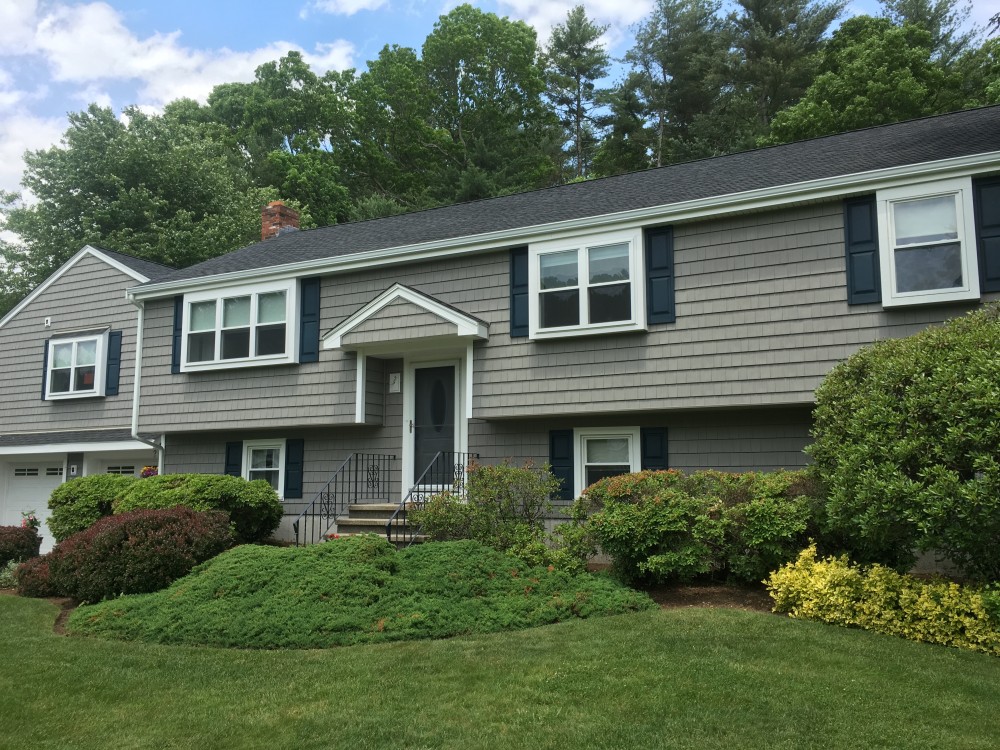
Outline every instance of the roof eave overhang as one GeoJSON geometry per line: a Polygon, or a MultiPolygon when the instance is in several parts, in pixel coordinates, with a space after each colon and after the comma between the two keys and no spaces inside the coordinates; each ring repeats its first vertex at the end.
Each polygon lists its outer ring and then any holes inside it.
{"type": "Polygon", "coordinates": [[[223,286],[261,278],[278,279],[320,274],[331,274],[468,253],[490,251],[528,242],[557,237],[566,233],[640,224],[678,222],[757,210],[793,203],[826,199],[921,181],[954,177],[1000,169],[1000,150],[983,153],[795,183],[663,205],[427,242],[214,275],[197,278],[147,284],[127,290],[129,298],[134,301],[163,297],[200,289],[223,286]]]}

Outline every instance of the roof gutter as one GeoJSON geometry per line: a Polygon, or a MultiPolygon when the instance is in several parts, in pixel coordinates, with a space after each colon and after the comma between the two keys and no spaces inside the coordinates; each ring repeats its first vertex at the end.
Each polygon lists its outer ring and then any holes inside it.
{"type": "Polygon", "coordinates": [[[757,210],[794,202],[813,201],[934,179],[966,175],[974,171],[1000,170],[1000,150],[984,153],[770,187],[632,210],[497,231],[292,263],[275,265],[181,280],[147,284],[127,290],[127,297],[133,301],[157,298],[199,289],[263,278],[275,280],[319,273],[336,273],[438,257],[493,250],[532,240],[548,239],[566,232],[605,229],[613,226],[688,221],[731,213],[757,210]]]}

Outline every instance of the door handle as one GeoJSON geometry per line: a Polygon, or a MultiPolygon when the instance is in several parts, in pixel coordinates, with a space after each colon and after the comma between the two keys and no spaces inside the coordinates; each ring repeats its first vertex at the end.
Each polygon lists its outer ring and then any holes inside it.
{"type": "Polygon", "coordinates": [[[409,420],[409,432],[412,433],[414,428],[414,425],[413,420],[409,420]]]}

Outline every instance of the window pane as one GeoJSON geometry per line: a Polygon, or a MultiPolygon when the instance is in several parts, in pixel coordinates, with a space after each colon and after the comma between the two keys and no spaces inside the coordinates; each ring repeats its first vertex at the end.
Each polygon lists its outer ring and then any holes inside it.
{"type": "Polygon", "coordinates": [[[578,285],[578,263],[576,250],[570,250],[561,252],[539,255],[540,271],[540,289],[553,289],[574,286],[578,285]]]}
{"type": "Polygon", "coordinates": [[[250,296],[227,299],[223,300],[223,327],[250,326],[250,296]]]}
{"type": "Polygon", "coordinates": [[[963,281],[960,243],[926,247],[897,249],[894,254],[897,292],[910,292],[963,287],[963,281]]]}
{"type": "Polygon", "coordinates": [[[631,312],[630,284],[618,284],[591,288],[588,290],[590,323],[599,323],[631,320],[631,312]]]}
{"type": "Polygon", "coordinates": [[[200,331],[211,330],[215,328],[216,318],[216,301],[210,301],[193,303],[190,308],[190,321],[189,330],[194,331],[200,331]]]}
{"type": "Polygon", "coordinates": [[[258,295],[257,323],[262,324],[284,322],[286,309],[285,304],[285,292],[275,292],[258,295]]]}
{"type": "Polygon", "coordinates": [[[70,389],[71,370],[67,369],[54,370],[51,374],[49,393],[68,393],[70,389]]]}
{"type": "Polygon", "coordinates": [[[72,349],[73,345],[71,344],[57,344],[52,347],[52,368],[59,368],[70,367],[72,364],[72,349]]]}
{"type": "Polygon", "coordinates": [[[221,335],[221,343],[222,347],[221,358],[226,359],[244,358],[249,357],[250,331],[249,327],[231,330],[224,330],[221,335]]]}
{"type": "Polygon", "coordinates": [[[284,324],[278,324],[280,325],[260,326],[256,329],[256,347],[255,354],[258,356],[281,354],[285,353],[285,340],[286,328],[284,324]]]}
{"type": "Polygon", "coordinates": [[[627,243],[589,249],[589,276],[591,284],[629,280],[629,247],[627,243]]]}
{"type": "Polygon", "coordinates": [[[540,328],[548,328],[575,325],[579,324],[579,291],[575,289],[567,291],[548,292],[541,294],[539,298],[540,308],[540,328]]]}
{"type": "Polygon", "coordinates": [[[956,195],[947,195],[893,203],[893,218],[897,245],[922,243],[946,240],[953,240],[958,238],[957,226],[956,195]]]}
{"type": "Polygon", "coordinates": [[[250,470],[248,473],[249,480],[263,480],[269,483],[272,488],[276,491],[279,491],[278,484],[279,471],[271,469],[273,470],[250,470]]]}
{"type": "Polygon", "coordinates": [[[96,358],[97,344],[96,340],[82,341],[77,343],[76,365],[92,365],[96,364],[96,358]]]}
{"type": "Polygon", "coordinates": [[[188,362],[198,362],[215,360],[215,332],[208,332],[202,333],[189,334],[188,339],[188,362]]]}
{"type": "Polygon", "coordinates": [[[80,367],[75,369],[74,390],[79,391],[86,391],[93,390],[95,386],[95,369],[92,365],[87,367],[80,367]]]}
{"type": "Polygon", "coordinates": [[[266,469],[277,468],[279,459],[280,449],[276,448],[251,448],[251,454],[250,467],[253,469],[266,469]]]}
{"type": "Polygon", "coordinates": [[[604,478],[622,475],[630,472],[630,465],[595,465],[586,467],[585,475],[586,485],[589,486],[599,480],[604,478]]]}
{"type": "Polygon", "coordinates": [[[625,437],[617,437],[613,438],[586,438],[586,463],[611,463],[629,465],[630,461],[629,450],[629,439],[625,437]]]}

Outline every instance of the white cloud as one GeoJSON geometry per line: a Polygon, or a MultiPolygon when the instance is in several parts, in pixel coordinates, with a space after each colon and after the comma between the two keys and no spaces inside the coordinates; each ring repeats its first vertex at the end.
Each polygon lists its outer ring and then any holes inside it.
{"type": "Polygon", "coordinates": [[[33,51],[35,34],[37,23],[37,0],[0,0],[0,54],[25,54],[33,51]]]}
{"type": "MultiPolygon", "coordinates": [[[[623,2],[619,0],[589,0],[585,4],[587,16],[595,25],[609,25],[604,41],[610,45],[616,44],[625,38],[628,26],[637,22],[648,16],[654,6],[652,0],[637,0],[633,2],[623,2]]],[[[565,22],[568,12],[575,6],[580,4],[580,0],[549,0],[542,2],[535,0],[498,0],[498,5],[502,12],[518,19],[523,20],[536,29],[542,44],[546,41],[553,26],[565,22]]]]}
{"type": "Polygon", "coordinates": [[[23,110],[10,114],[0,115],[0,190],[17,191],[24,165],[22,158],[25,151],[46,148],[58,142],[67,125],[65,118],[38,117],[23,110]]]}
{"type": "Polygon", "coordinates": [[[329,14],[350,16],[362,11],[373,11],[388,5],[388,0],[315,0],[302,9],[300,13],[300,18],[306,18],[311,11],[329,14]]]}

